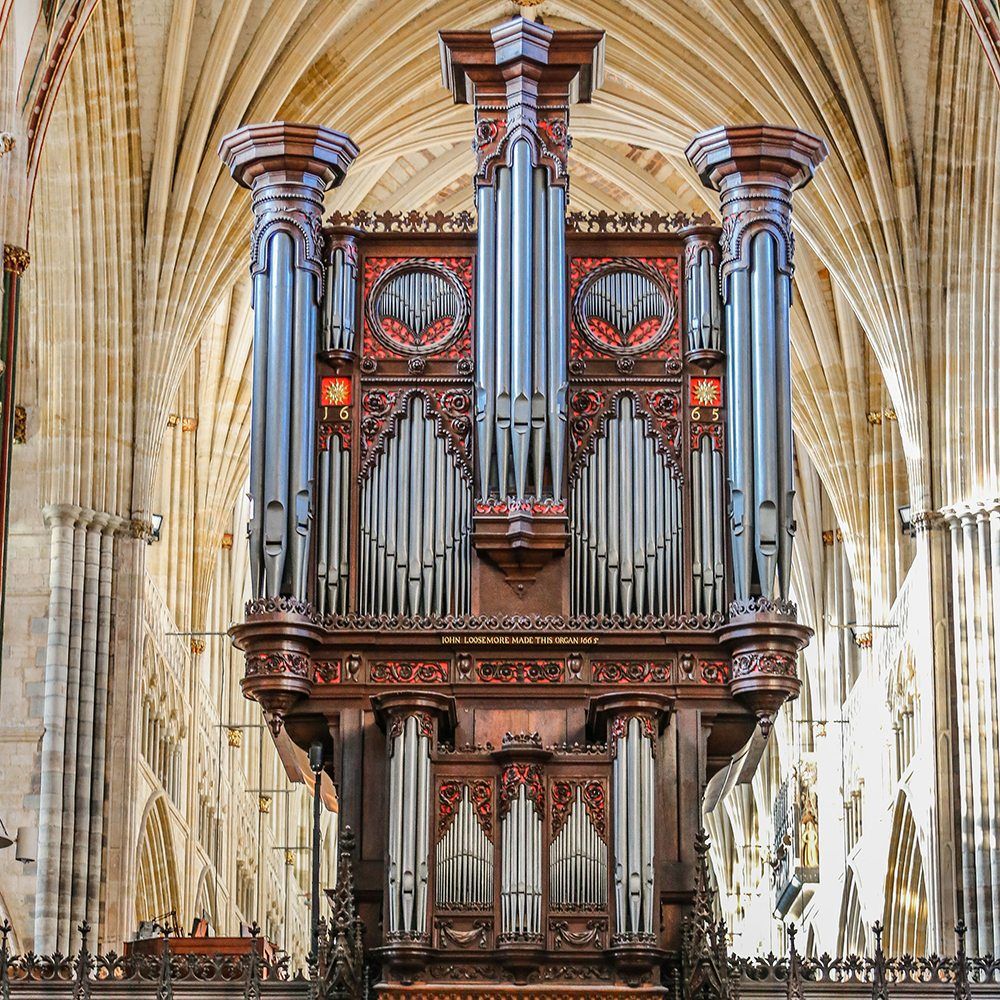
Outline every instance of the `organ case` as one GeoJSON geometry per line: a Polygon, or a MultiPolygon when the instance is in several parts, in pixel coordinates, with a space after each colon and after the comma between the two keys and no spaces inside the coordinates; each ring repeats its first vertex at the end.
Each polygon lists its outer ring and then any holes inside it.
{"type": "MultiPolygon", "coordinates": [[[[265,411],[252,446],[266,481],[287,482],[271,468],[289,429],[311,424],[289,447],[297,484],[314,469],[306,517],[291,521],[294,574],[267,569],[284,563],[288,538],[252,535],[255,595],[233,637],[248,656],[244,692],[261,703],[291,773],[302,767],[299,749],[319,745],[339,793],[341,819],[358,833],[354,880],[385,997],[432,984],[571,984],[580,991],[629,987],[657,995],[677,949],[695,878],[695,845],[705,790],[749,779],[777,707],[798,690],[794,659],[807,637],[786,597],[790,496],[771,497],[787,473],[786,407],[767,418],[773,434],[758,433],[769,379],[781,379],[791,249],[781,244],[793,187],[806,183],[822,145],[791,128],[721,129],[693,143],[691,156],[708,183],[724,188],[722,229],[705,217],[567,213],[569,108],[601,84],[601,32],[559,32],[519,17],[491,31],[442,34],[444,81],[475,113],[475,215],[335,214],[321,227],[314,197],[302,197],[275,164],[293,159],[309,192],[339,180],[318,151],[289,133],[276,154],[273,126],[250,126],[223,142],[234,176],[254,189],[257,240],[275,228],[315,235],[297,315],[317,344],[313,390],[281,401],[278,438],[265,411]],[[733,476],[761,506],[733,510],[733,476]],[[737,297],[746,286],[759,304],[747,325],[737,297]],[[276,221],[267,215],[271,187],[287,200],[276,221]],[[732,372],[740,378],[740,411],[730,409],[732,372]],[[734,232],[764,249],[742,257],[734,232]],[[743,559],[734,592],[733,544],[743,559]]],[[[255,356],[255,385],[277,386],[270,359],[288,355],[289,323],[257,314],[266,353],[255,356]]],[[[286,269],[305,258],[291,252],[269,260],[286,269]]],[[[303,511],[300,494],[280,509],[303,511]]]]}

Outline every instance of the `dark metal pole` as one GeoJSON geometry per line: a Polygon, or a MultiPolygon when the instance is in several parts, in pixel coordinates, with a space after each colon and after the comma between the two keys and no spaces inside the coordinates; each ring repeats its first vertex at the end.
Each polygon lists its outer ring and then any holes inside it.
{"type": "Polygon", "coordinates": [[[321,832],[320,827],[321,805],[321,774],[323,769],[324,757],[323,745],[318,741],[311,745],[309,755],[310,768],[314,775],[312,859],[311,924],[311,952],[318,960],[320,879],[320,852],[321,832]]]}

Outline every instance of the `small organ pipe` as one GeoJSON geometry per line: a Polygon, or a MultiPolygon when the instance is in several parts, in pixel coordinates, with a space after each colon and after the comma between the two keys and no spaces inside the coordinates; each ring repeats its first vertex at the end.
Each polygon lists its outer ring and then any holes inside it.
{"type": "Polygon", "coordinates": [[[364,609],[369,614],[421,615],[466,613],[469,603],[470,570],[468,537],[471,530],[471,491],[462,471],[435,430],[433,419],[422,396],[413,396],[395,434],[386,441],[384,450],[369,471],[362,488],[363,502],[374,512],[372,529],[376,543],[361,547],[362,578],[374,581],[366,593],[364,609]]]}
{"type": "MultiPolygon", "coordinates": [[[[570,493],[572,610],[576,614],[667,614],[682,611],[681,590],[683,550],[680,521],[680,484],[658,450],[658,439],[648,433],[630,395],[620,398],[617,413],[607,423],[604,434],[596,441],[593,453],[580,470],[570,493]]],[[[700,545],[699,510],[695,511],[695,543],[700,545]]]]}
{"type": "Polygon", "coordinates": [[[354,352],[356,327],[357,274],[357,249],[354,237],[350,235],[332,237],[325,270],[321,338],[322,350],[329,351],[354,352]]]}
{"type": "Polygon", "coordinates": [[[421,729],[422,721],[419,716],[411,715],[392,723],[389,751],[390,756],[388,870],[388,891],[389,932],[422,937],[427,931],[428,837],[430,777],[430,739],[421,729]]]}
{"type": "Polygon", "coordinates": [[[532,170],[532,241],[534,249],[531,292],[532,302],[532,357],[531,372],[532,386],[530,410],[532,477],[536,493],[541,493],[545,478],[548,413],[547,401],[548,381],[547,371],[550,342],[545,335],[548,317],[548,271],[550,264],[548,256],[544,249],[547,245],[547,206],[545,172],[541,167],[532,170]]]}
{"type": "Polygon", "coordinates": [[[722,345],[721,326],[721,306],[718,268],[719,256],[717,241],[720,230],[710,226],[696,225],[681,232],[685,243],[686,296],[685,325],[686,347],[687,352],[721,352],[722,345]]]}
{"type": "Polygon", "coordinates": [[[501,916],[503,933],[519,937],[535,937],[541,933],[541,868],[542,820],[528,795],[526,786],[521,784],[501,825],[502,847],[501,916]]]}
{"type": "Polygon", "coordinates": [[[546,397],[551,484],[554,500],[562,500],[565,456],[565,426],[567,418],[568,367],[566,351],[567,347],[566,315],[567,311],[565,227],[566,193],[564,187],[554,186],[547,189],[547,271],[548,289],[547,302],[548,360],[546,397]]]}
{"type": "Polygon", "coordinates": [[[617,933],[625,935],[647,935],[652,933],[655,905],[654,882],[655,860],[655,788],[653,746],[651,737],[645,730],[649,720],[631,717],[617,721],[615,728],[612,786],[617,933]]]}
{"type": "Polygon", "coordinates": [[[606,848],[598,833],[584,804],[582,787],[578,785],[562,827],[549,848],[550,866],[549,871],[550,905],[557,910],[600,907],[606,902],[607,876],[606,848]]]}
{"type": "Polygon", "coordinates": [[[528,496],[529,436],[531,432],[531,390],[533,325],[532,291],[533,269],[533,206],[531,150],[527,142],[522,140],[514,143],[511,177],[512,226],[512,282],[511,301],[512,325],[511,348],[511,443],[514,466],[515,496],[528,496]]]}
{"type": "MultiPolygon", "coordinates": [[[[496,190],[496,220],[495,248],[497,296],[495,384],[493,391],[496,402],[496,489],[500,495],[505,495],[509,487],[508,473],[512,431],[511,351],[512,347],[512,209],[511,170],[504,166],[497,171],[496,190]]],[[[492,488],[489,480],[479,487],[481,495],[488,496],[492,488]]],[[[480,230],[479,245],[490,238],[490,234],[480,230]]]]}

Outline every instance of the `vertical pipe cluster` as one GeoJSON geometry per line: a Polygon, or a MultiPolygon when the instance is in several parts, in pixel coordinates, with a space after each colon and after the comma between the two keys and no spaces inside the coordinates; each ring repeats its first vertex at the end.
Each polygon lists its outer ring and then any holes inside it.
{"type": "Polygon", "coordinates": [[[704,433],[691,457],[693,584],[694,611],[698,614],[710,614],[722,611],[725,591],[725,543],[723,535],[723,515],[725,500],[723,460],[722,453],[716,448],[710,435],[704,433]]]}
{"type": "Polygon", "coordinates": [[[792,291],[793,245],[790,227],[792,192],[808,182],[827,151],[822,141],[795,128],[763,125],[716,128],[695,138],[686,154],[705,184],[720,191],[723,222],[721,272],[725,327],[729,404],[727,412],[732,544],[736,601],[743,602],[756,595],[774,601],[787,599],[795,523],[793,514],[794,480],[791,410],[789,319],[792,291]]]}
{"type": "Polygon", "coordinates": [[[577,786],[572,804],[561,829],[550,845],[549,856],[550,906],[555,909],[573,909],[602,908],[607,904],[608,886],[607,848],[591,819],[584,803],[582,786],[577,786]]]}
{"type": "Polygon", "coordinates": [[[418,937],[426,934],[430,805],[430,731],[422,716],[410,715],[394,721],[390,731],[389,750],[388,887],[389,904],[388,908],[389,932],[418,937]]]}
{"type": "Polygon", "coordinates": [[[494,874],[494,848],[477,817],[468,785],[463,785],[462,795],[449,826],[436,846],[436,883],[435,896],[437,906],[445,908],[490,908],[493,902],[494,874]]]}
{"type": "Polygon", "coordinates": [[[315,274],[295,266],[296,251],[292,236],[283,229],[274,229],[259,250],[265,263],[253,280],[254,335],[250,489],[253,508],[249,530],[255,594],[271,597],[286,594],[305,599],[310,521],[315,423],[312,410],[318,312],[318,298],[315,274]]]}
{"type": "Polygon", "coordinates": [[[461,615],[469,612],[471,575],[470,542],[472,504],[471,491],[456,462],[447,452],[445,440],[436,433],[433,417],[422,394],[412,396],[407,411],[364,482],[361,497],[361,551],[360,604],[362,613],[400,615],[461,615]]]}
{"type": "Polygon", "coordinates": [[[687,342],[686,353],[698,355],[704,352],[722,352],[722,325],[718,267],[719,255],[715,237],[719,231],[700,226],[685,232],[685,329],[687,342]]]}
{"type": "Polygon", "coordinates": [[[648,432],[631,396],[620,397],[617,414],[609,421],[573,488],[571,500],[572,613],[576,614],[619,615],[672,614],[682,610],[683,556],[680,483],[657,450],[657,437],[648,432]]]}
{"type": "Polygon", "coordinates": [[[542,818],[528,794],[527,785],[522,783],[509,804],[508,810],[502,821],[501,907],[502,933],[516,938],[534,938],[541,934],[542,856],[542,818]]]}
{"type": "Polygon", "coordinates": [[[647,935],[653,932],[656,906],[654,896],[654,814],[655,810],[654,757],[653,738],[648,728],[650,720],[634,716],[617,718],[613,727],[614,757],[612,776],[616,918],[617,933],[624,935],[647,935]]]}
{"type": "Polygon", "coordinates": [[[238,183],[251,188],[254,226],[251,238],[251,268],[254,312],[250,482],[251,513],[248,531],[253,594],[257,597],[289,596],[309,600],[308,572],[313,510],[315,430],[316,358],[321,320],[319,299],[326,278],[318,239],[325,189],[340,183],[359,150],[347,136],[321,127],[284,123],[248,125],[224,137],[219,151],[238,183]]]}
{"type": "Polygon", "coordinates": [[[323,280],[321,350],[329,352],[353,353],[355,344],[357,296],[357,247],[354,236],[332,236],[327,249],[323,280]]]}
{"type": "Polygon", "coordinates": [[[548,171],[538,164],[537,152],[525,137],[512,142],[508,161],[496,169],[493,184],[477,189],[478,231],[476,325],[476,413],[479,495],[561,498],[564,467],[567,383],[566,324],[565,188],[550,184],[548,171]]]}
{"type": "Polygon", "coordinates": [[[41,951],[68,954],[76,947],[79,924],[86,920],[98,925],[100,896],[108,698],[112,617],[112,568],[116,534],[126,526],[120,519],[69,505],[51,505],[43,512],[51,534],[49,629],[46,653],[43,736],[41,758],[35,947],[41,951]]]}
{"type": "Polygon", "coordinates": [[[790,412],[790,369],[788,350],[791,273],[777,270],[777,247],[773,233],[764,229],[751,238],[748,269],[733,272],[726,286],[726,318],[729,337],[727,379],[730,396],[730,427],[729,470],[734,521],[733,556],[737,597],[749,597],[754,583],[765,597],[787,596],[791,552],[793,483],[790,412]]]}
{"type": "Polygon", "coordinates": [[[317,566],[318,587],[316,599],[319,612],[325,614],[344,614],[347,610],[349,564],[350,452],[339,435],[332,432],[326,447],[320,450],[318,459],[317,566]]]}

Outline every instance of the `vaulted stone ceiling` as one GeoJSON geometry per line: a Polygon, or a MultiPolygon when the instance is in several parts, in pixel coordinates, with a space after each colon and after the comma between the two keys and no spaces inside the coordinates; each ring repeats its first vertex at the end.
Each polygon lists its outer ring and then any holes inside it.
{"type": "MultiPolygon", "coordinates": [[[[232,183],[215,154],[220,137],[243,122],[282,118],[323,122],[351,134],[363,151],[344,186],[329,196],[329,209],[460,209],[471,204],[470,110],[453,106],[438,74],[437,30],[493,24],[518,10],[497,0],[80,0],[62,6],[48,44],[70,8],[87,21],[51,107],[34,185],[31,245],[39,261],[27,314],[50,470],[42,499],[71,500],[130,515],[149,511],[166,419],[199,342],[217,369],[198,391],[202,412],[225,405],[232,432],[217,424],[203,477],[218,463],[226,484],[204,483],[217,515],[234,501],[246,455],[246,394],[232,391],[245,370],[247,194],[232,183]],[[97,369],[99,392],[66,393],[51,378],[52,365],[68,373],[97,369]],[[112,471],[81,476],[80,462],[112,471]]],[[[1000,480],[998,434],[983,410],[995,401],[996,342],[985,335],[997,316],[995,175],[974,164],[996,160],[998,93],[977,28],[958,3],[934,0],[547,0],[538,8],[549,25],[593,25],[607,30],[607,79],[592,103],[573,112],[573,208],[703,210],[715,204],[682,158],[692,134],[717,123],[762,120],[794,123],[826,137],[831,157],[796,205],[799,263],[794,331],[796,425],[850,540],[864,606],[875,535],[861,473],[869,465],[869,383],[884,383],[897,421],[914,509],[943,505],[1000,480]],[[961,426],[974,460],[955,459],[942,445],[961,426]]]]}

